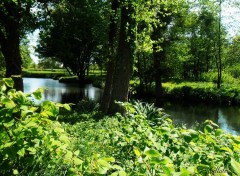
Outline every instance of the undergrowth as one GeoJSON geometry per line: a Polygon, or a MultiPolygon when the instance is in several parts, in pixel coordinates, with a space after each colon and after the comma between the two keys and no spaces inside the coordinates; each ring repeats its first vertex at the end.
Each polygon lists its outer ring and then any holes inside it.
{"type": "MultiPolygon", "coordinates": [[[[73,111],[68,104],[62,104],[45,101],[38,106],[29,100],[30,95],[12,89],[14,82],[10,79],[4,79],[0,84],[0,159],[0,175],[85,175],[102,175],[121,176],[132,175],[154,176],[165,175],[169,176],[174,175],[213,175],[221,173],[223,175],[240,175],[240,136],[236,136],[223,132],[216,124],[211,121],[207,121],[195,128],[189,129],[183,126],[175,126],[170,118],[163,110],[152,105],[140,102],[126,103],[118,103],[126,108],[127,112],[125,118],[119,114],[110,117],[106,116],[96,119],[96,115],[104,116],[98,112],[98,108],[92,102],[89,107],[87,102],[81,102],[73,111]],[[72,115],[69,122],[69,114],[65,111],[70,111],[72,115]],[[84,117],[80,116],[85,113],[84,117]],[[74,122],[70,121],[75,118],[74,122]]],[[[31,95],[40,100],[42,90],[39,89],[31,95]]]]}

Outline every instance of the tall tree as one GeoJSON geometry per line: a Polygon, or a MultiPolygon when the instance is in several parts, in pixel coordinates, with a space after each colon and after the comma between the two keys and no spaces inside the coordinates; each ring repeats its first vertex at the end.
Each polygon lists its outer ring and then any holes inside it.
{"type": "Polygon", "coordinates": [[[125,110],[123,107],[115,103],[115,101],[127,102],[128,100],[129,86],[129,82],[132,75],[133,68],[133,64],[134,38],[132,31],[132,30],[135,26],[135,22],[132,16],[134,13],[134,9],[132,3],[124,0],[121,5],[121,21],[119,35],[117,59],[116,61],[115,70],[113,77],[112,93],[108,112],[111,113],[120,112],[123,114],[125,110]]]}
{"type": "Polygon", "coordinates": [[[5,60],[6,68],[6,72],[5,77],[14,77],[15,85],[16,89],[23,90],[22,73],[22,67],[21,69],[22,61],[20,51],[20,43],[21,37],[23,37],[29,29],[32,29],[36,27],[36,16],[40,14],[35,13],[33,8],[38,8],[40,12],[41,4],[46,3],[49,1],[33,0],[1,0],[0,3],[0,42],[1,50],[5,60]]]}
{"type": "Polygon", "coordinates": [[[218,26],[219,24],[218,29],[219,33],[218,34],[218,56],[216,58],[217,74],[218,72],[217,81],[217,88],[219,89],[221,87],[222,77],[222,41],[221,36],[222,36],[221,32],[222,34],[221,29],[221,23],[222,19],[221,21],[222,13],[221,15],[222,11],[222,0],[219,0],[219,21],[218,26]]]}
{"type": "Polygon", "coordinates": [[[118,24],[119,12],[120,2],[117,0],[112,0],[111,5],[110,21],[108,35],[108,54],[107,59],[108,57],[107,66],[107,73],[105,82],[105,86],[101,104],[101,110],[105,113],[107,113],[108,112],[112,94],[113,78],[115,70],[115,66],[116,48],[116,42],[118,39],[117,34],[118,28],[118,24]]]}
{"type": "Polygon", "coordinates": [[[116,0],[113,0],[111,4],[111,9],[112,13],[110,17],[109,34],[108,42],[109,44],[109,53],[108,70],[106,80],[106,84],[107,84],[105,88],[104,93],[102,104],[102,110],[107,113],[121,112],[123,115],[125,111],[124,108],[115,103],[117,101],[125,102],[128,101],[129,83],[132,74],[133,66],[133,49],[134,45],[133,41],[134,39],[133,35],[132,30],[135,24],[133,18],[134,9],[131,1],[124,0],[120,2],[116,0]],[[117,15],[120,14],[119,19],[118,21],[117,15]],[[117,39],[117,43],[113,42],[117,39]]]}
{"type": "Polygon", "coordinates": [[[64,0],[57,4],[54,8],[50,16],[50,20],[48,25],[44,26],[40,34],[40,44],[38,47],[38,51],[42,56],[50,59],[54,59],[59,62],[63,63],[64,67],[71,70],[75,74],[78,76],[80,82],[84,81],[86,72],[92,59],[99,53],[99,45],[104,45],[101,39],[105,36],[105,29],[106,24],[103,17],[104,9],[104,3],[99,3],[93,0],[72,1],[68,0],[64,0]]]}

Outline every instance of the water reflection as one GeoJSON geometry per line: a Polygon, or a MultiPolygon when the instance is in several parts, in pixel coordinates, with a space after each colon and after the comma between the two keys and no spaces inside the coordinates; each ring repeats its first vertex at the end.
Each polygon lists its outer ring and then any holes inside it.
{"type": "Polygon", "coordinates": [[[208,119],[211,120],[219,125],[221,129],[236,135],[240,135],[240,108],[238,107],[232,107],[226,106],[228,107],[201,104],[193,105],[195,104],[177,103],[167,103],[162,107],[165,109],[166,113],[170,114],[171,118],[172,118],[174,123],[183,124],[184,124],[188,127],[192,126],[196,123],[201,123],[208,119]]]}
{"type": "MultiPolygon", "coordinates": [[[[221,107],[212,105],[198,104],[191,104],[176,102],[174,103],[165,103],[163,107],[166,113],[170,114],[172,119],[173,119],[174,123],[186,124],[186,126],[190,127],[196,123],[196,122],[201,123],[208,119],[212,120],[216,123],[225,131],[229,132],[233,134],[240,135],[240,107],[221,107]]],[[[45,89],[43,95],[43,100],[50,100],[55,102],[70,103],[76,103],[82,99],[87,98],[98,101],[101,99],[102,94],[102,90],[91,85],[87,85],[81,88],[79,88],[77,84],[68,84],[60,83],[56,80],[49,79],[35,78],[24,78],[24,89],[27,94],[36,90],[40,87],[45,89]]]]}
{"type": "Polygon", "coordinates": [[[35,78],[25,78],[23,79],[24,85],[24,92],[29,93],[33,92],[39,88],[43,88],[44,89],[43,96],[42,100],[48,100],[56,102],[67,103],[76,103],[84,98],[86,98],[98,101],[100,100],[102,94],[102,90],[98,88],[94,87],[90,84],[84,86],[80,88],[77,84],[70,84],[60,83],[56,80],[51,79],[35,78]]]}

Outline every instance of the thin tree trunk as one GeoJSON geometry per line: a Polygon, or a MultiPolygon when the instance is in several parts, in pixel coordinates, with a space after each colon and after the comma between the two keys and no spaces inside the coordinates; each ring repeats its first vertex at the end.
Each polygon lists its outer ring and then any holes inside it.
{"type": "Polygon", "coordinates": [[[161,60],[163,56],[163,51],[157,51],[157,46],[155,43],[153,46],[153,53],[154,65],[154,69],[155,73],[154,71],[155,83],[155,95],[158,101],[161,97],[162,93],[162,77],[161,64],[161,60]]]}
{"type": "Polygon", "coordinates": [[[221,8],[222,0],[220,0],[219,5],[219,28],[218,43],[218,59],[217,64],[218,76],[217,83],[217,87],[219,90],[221,86],[222,76],[222,65],[221,50],[222,45],[221,40],[221,10],[222,10],[221,8]]]}

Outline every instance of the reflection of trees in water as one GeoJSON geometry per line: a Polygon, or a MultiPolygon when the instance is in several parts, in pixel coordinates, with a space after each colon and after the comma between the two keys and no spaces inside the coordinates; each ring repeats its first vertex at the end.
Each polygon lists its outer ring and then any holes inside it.
{"type": "Polygon", "coordinates": [[[229,126],[233,127],[234,130],[239,131],[240,131],[240,108],[238,107],[222,107],[221,109],[221,113],[218,114],[222,116],[218,118],[224,118],[227,122],[229,126]]]}
{"type": "Polygon", "coordinates": [[[96,101],[100,101],[102,94],[102,92],[101,91],[96,89],[97,88],[92,89],[94,88],[90,88],[86,89],[80,89],[77,91],[72,91],[61,93],[61,98],[60,102],[65,103],[77,103],[83,99],[91,99],[96,101]]]}
{"type": "Polygon", "coordinates": [[[182,123],[187,125],[188,127],[192,126],[196,123],[201,123],[205,121],[206,120],[211,120],[215,122],[218,122],[218,107],[210,106],[212,105],[198,104],[191,104],[188,102],[176,102],[172,103],[168,103],[168,105],[163,107],[166,111],[166,113],[170,114],[174,121],[174,122],[178,123],[182,123]]]}
{"type": "Polygon", "coordinates": [[[61,102],[64,103],[77,103],[83,99],[83,98],[87,98],[84,96],[84,92],[83,91],[80,91],[76,92],[66,92],[61,94],[61,102]]]}

